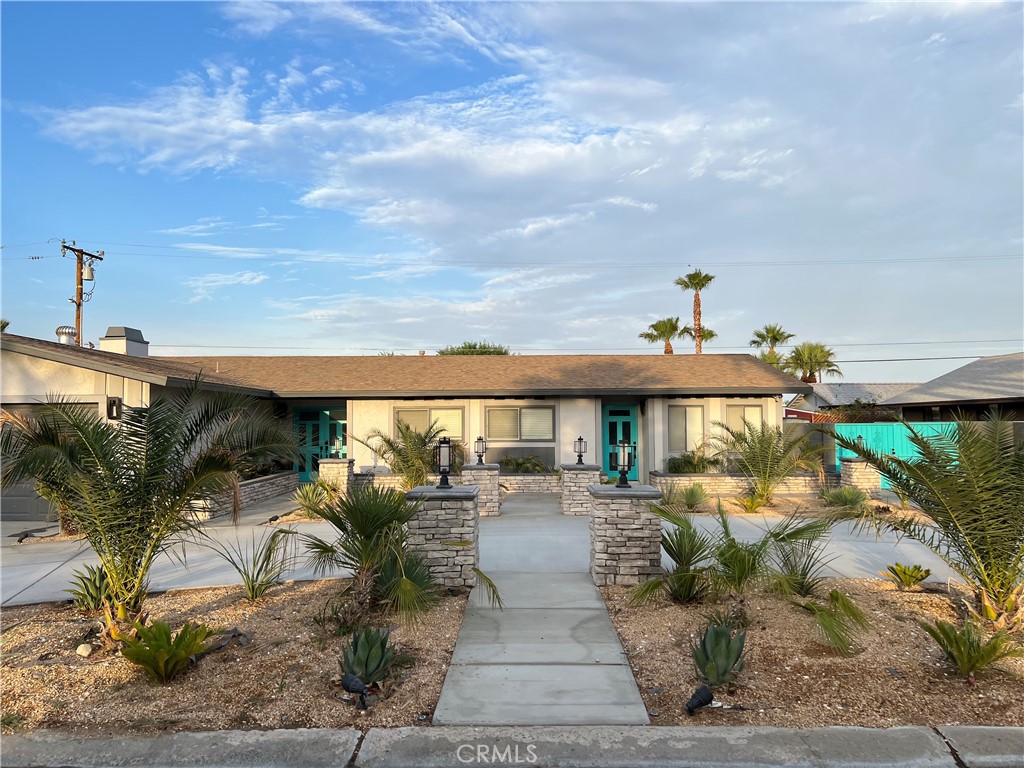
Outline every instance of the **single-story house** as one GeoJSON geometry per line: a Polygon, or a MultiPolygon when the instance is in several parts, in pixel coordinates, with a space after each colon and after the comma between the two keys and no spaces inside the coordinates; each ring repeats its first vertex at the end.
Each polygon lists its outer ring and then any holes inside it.
{"type": "Polygon", "coordinates": [[[276,413],[296,425],[304,455],[296,468],[306,480],[322,458],[353,458],[358,470],[369,470],[381,462],[361,441],[374,429],[390,432],[399,418],[420,429],[437,420],[450,436],[470,446],[479,435],[487,439],[486,461],[495,462],[508,455],[533,455],[549,466],[577,461],[572,443],[580,436],[589,444],[583,460],[612,470],[614,445],[622,439],[637,445],[637,462],[630,479],[646,478],[649,471],[662,469],[667,457],[696,449],[713,434],[715,421],[741,428],[744,421],[782,426],[784,393],[811,393],[811,387],[747,354],[659,355],[390,356],[220,356],[148,357],[148,344],[136,329],[110,328],[97,351],[7,334],[2,336],[3,407],[26,407],[58,392],[96,406],[113,418],[112,397],[128,405],[145,404],[161,392],[184,384],[201,374],[204,388],[244,391],[273,404],[276,413]]]}
{"type": "Polygon", "coordinates": [[[816,382],[809,385],[813,391],[805,394],[798,394],[785,406],[785,418],[793,418],[808,421],[824,421],[828,418],[820,418],[816,415],[844,406],[849,406],[857,403],[867,405],[878,404],[915,386],[913,383],[855,383],[851,382],[835,383],[816,382]]]}
{"type": "Polygon", "coordinates": [[[978,419],[992,412],[998,412],[1011,421],[1024,421],[1024,352],[984,357],[955,370],[888,398],[879,404],[899,408],[904,419],[911,422],[947,422],[959,417],[978,419]]]}

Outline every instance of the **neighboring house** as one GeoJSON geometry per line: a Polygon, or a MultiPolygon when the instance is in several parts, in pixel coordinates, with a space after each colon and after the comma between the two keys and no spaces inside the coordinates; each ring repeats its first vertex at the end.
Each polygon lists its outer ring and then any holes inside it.
{"type": "Polygon", "coordinates": [[[910,422],[948,422],[960,417],[972,420],[979,419],[992,412],[998,412],[1011,421],[1024,421],[1024,352],[1004,355],[984,357],[944,375],[888,398],[879,404],[899,408],[904,419],[910,422]]]}
{"type": "Polygon", "coordinates": [[[809,385],[813,391],[809,393],[796,395],[785,407],[785,417],[809,421],[828,420],[827,418],[817,419],[814,414],[857,403],[864,404],[877,404],[916,386],[912,383],[854,383],[813,383],[809,385]]]}
{"type": "MultiPolygon", "coordinates": [[[[487,439],[486,461],[497,462],[504,455],[534,455],[548,465],[576,462],[573,443],[580,435],[589,443],[584,460],[610,469],[614,443],[624,439],[637,445],[638,462],[631,479],[645,478],[649,470],[661,470],[666,457],[697,448],[713,434],[714,421],[741,428],[744,421],[782,426],[782,394],[811,392],[810,386],[746,354],[659,355],[426,356],[133,357],[146,349],[136,330],[134,344],[121,344],[121,354],[78,348],[3,334],[3,404],[32,404],[57,391],[85,402],[104,405],[110,397],[120,397],[129,405],[144,404],[159,392],[184,383],[202,372],[204,388],[242,390],[275,403],[276,411],[295,425],[301,437],[303,458],[297,467],[305,480],[323,457],[354,458],[358,470],[375,466],[379,459],[360,441],[374,429],[391,432],[398,417],[421,429],[436,419],[450,436],[470,445],[478,435],[487,439]]],[[[131,329],[119,329],[126,339],[131,329]]]]}

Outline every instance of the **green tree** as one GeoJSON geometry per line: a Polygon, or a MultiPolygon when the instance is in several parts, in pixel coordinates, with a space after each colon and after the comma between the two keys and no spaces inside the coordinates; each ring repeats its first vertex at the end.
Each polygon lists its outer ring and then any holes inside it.
{"type": "Polygon", "coordinates": [[[296,457],[296,444],[290,432],[252,397],[235,394],[202,392],[198,380],[178,394],[155,399],[149,407],[125,407],[120,423],[106,422],[96,411],[59,397],[42,406],[38,416],[11,416],[4,427],[1,441],[3,487],[34,478],[39,488],[53,493],[97,554],[109,581],[110,603],[107,608],[107,637],[118,640],[120,628],[141,616],[150,568],[157,556],[171,548],[181,536],[194,528],[193,505],[222,493],[231,492],[233,515],[239,511],[239,474],[273,459],[296,457]]]}
{"type": "Polygon", "coordinates": [[[0,332],[5,332],[9,326],[9,320],[0,318],[0,332]]]}
{"type": "Polygon", "coordinates": [[[441,356],[462,355],[510,355],[510,351],[509,347],[484,341],[466,341],[457,346],[449,346],[439,349],[436,354],[441,356]]]}
{"type": "Polygon", "coordinates": [[[702,343],[705,338],[701,322],[702,318],[700,292],[708,287],[716,276],[705,273],[698,269],[686,275],[675,280],[675,285],[679,286],[683,291],[694,291],[693,310],[693,335],[695,342],[695,354],[702,354],[702,343]]]}
{"type": "Polygon", "coordinates": [[[858,446],[856,442],[836,434],[836,443],[862,457],[888,479],[893,491],[919,508],[915,513],[877,515],[872,508],[862,520],[881,530],[890,530],[926,546],[962,577],[975,594],[977,611],[984,619],[1003,626],[1020,628],[1024,623],[1024,441],[1014,439],[1013,423],[996,417],[980,422],[960,420],[933,436],[925,436],[906,423],[916,456],[903,459],[858,446]]]}
{"type": "MultiPolygon", "coordinates": [[[[434,460],[435,449],[445,430],[435,421],[430,424],[424,432],[420,432],[401,419],[395,421],[395,434],[391,435],[384,431],[376,428],[370,431],[366,438],[358,441],[378,454],[391,469],[402,478],[403,489],[407,491],[427,484],[430,473],[437,470],[434,460]]],[[[464,446],[453,440],[452,447],[452,472],[459,472],[464,461],[464,446]]]]}
{"type": "MultiPolygon", "coordinates": [[[[702,342],[710,342],[716,339],[718,335],[715,331],[705,326],[701,328],[701,336],[702,342]]],[[[696,342],[695,330],[690,326],[684,326],[679,333],[682,338],[688,338],[692,339],[696,342]]]]}
{"type": "Polygon", "coordinates": [[[808,383],[816,383],[822,375],[841,377],[842,373],[835,360],[835,354],[832,349],[819,342],[803,342],[795,347],[785,361],[784,366],[785,370],[800,377],[801,381],[808,383]]]}
{"type": "Polygon", "coordinates": [[[681,328],[679,317],[667,317],[650,324],[648,330],[639,334],[639,338],[652,343],[664,343],[664,355],[673,355],[674,351],[671,343],[673,339],[686,337],[684,331],[689,332],[689,326],[681,328]]]}
{"type": "Polygon", "coordinates": [[[751,340],[749,346],[763,349],[766,348],[769,353],[776,353],[776,347],[785,343],[795,337],[795,334],[786,332],[780,325],[772,324],[767,324],[762,328],[755,331],[751,340]]]}
{"type": "Polygon", "coordinates": [[[768,350],[763,350],[758,354],[758,358],[763,362],[780,370],[785,370],[786,361],[787,360],[776,351],[768,350]]]}

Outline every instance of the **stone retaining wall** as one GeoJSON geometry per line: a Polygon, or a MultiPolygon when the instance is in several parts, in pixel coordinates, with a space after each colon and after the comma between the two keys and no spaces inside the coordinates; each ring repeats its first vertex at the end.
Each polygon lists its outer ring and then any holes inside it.
{"type": "Polygon", "coordinates": [[[840,485],[856,487],[868,494],[877,493],[881,488],[881,478],[878,470],[860,458],[840,458],[840,485]]]}
{"type": "Polygon", "coordinates": [[[512,493],[534,493],[553,494],[561,492],[562,482],[561,475],[556,474],[501,474],[498,481],[505,491],[512,493]]]}
{"type": "MultiPolygon", "coordinates": [[[[243,511],[265,500],[294,492],[298,486],[298,472],[286,471],[241,482],[239,490],[240,494],[240,509],[243,511]]],[[[232,505],[231,493],[219,495],[205,502],[200,502],[193,505],[194,515],[198,520],[207,520],[230,514],[232,505]]]]}
{"type": "Polygon", "coordinates": [[[477,498],[480,490],[474,486],[453,487],[441,489],[431,486],[421,486],[406,493],[408,499],[421,505],[420,511],[407,525],[407,542],[410,550],[422,556],[436,584],[446,587],[472,587],[477,583],[475,569],[479,561],[479,548],[477,498]],[[453,546],[453,541],[467,541],[471,544],[465,547],[453,546]]]}
{"type": "MultiPolygon", "coordinates": [[[[650,472],[650,484],[665,493],[674,488],[681,490],[699,482],[710,496],[745,496],[749,491],[749,480],[746,476],[718,473],[688,474],[673,474],[650,472]]],[[[821,490],[820,477],[815,473],[798,473],[790,477],[784,479],[774,493],[782,495],[798,495],[817,496],[821,490]]]]}
{"type": "Polygon", "coordinates": [[[599,465],[579,464],[562,464],[562,480],[560,496],[560,503],[562,514],[578,516],[589,515],[591,511],[591,496],[588,489],[590,485],[599,484],[602,469],[599,465]]]}
{"type": "Polygon", "coordinates": [[[661,519],[649,511],[648,504],[662,497],[661,491],[649,485],[637,485],[623,489],[608,485],[591,485],[588,489],[591,496],[591,517],[590,521],[591,543],[590,571],[595,584],[599,586],[614,584],[631,586],[641,583],[661,573],[661,519]]]}

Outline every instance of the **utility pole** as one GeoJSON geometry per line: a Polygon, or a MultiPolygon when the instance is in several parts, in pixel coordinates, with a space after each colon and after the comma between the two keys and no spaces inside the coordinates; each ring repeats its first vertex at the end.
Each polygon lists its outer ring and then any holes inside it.
{"type": "Polygon", "coordinates": [[[66,257],[68,251],[76,256],[76,286],[75,297],[68,300],[75,305],[75,325],[76,333],[75,340],[76,346],[82,346],[82,305],[91,298],[93,290],[84,295],[83,286],[84,281],[94,281],[93,265],[95,261],[102,261],[105,252],[101,250],[94,254],[77,247],[74,240],[69,246],[62,238],[61,245],[61,257],[66,257]]]}

